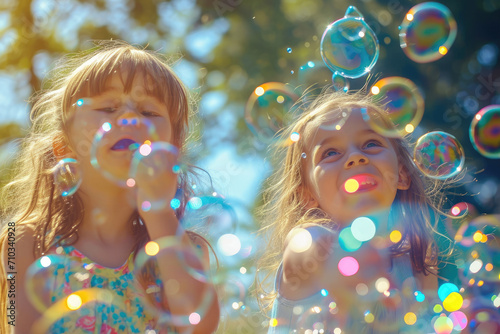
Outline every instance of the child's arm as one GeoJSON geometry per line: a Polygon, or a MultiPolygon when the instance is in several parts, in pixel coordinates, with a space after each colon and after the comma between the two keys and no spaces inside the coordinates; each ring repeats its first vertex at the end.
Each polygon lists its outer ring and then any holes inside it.
{"type": "MultiPolygon", "coordinates": [[[[137,189],[136,201],[139,212],[145,223],[150,239],[154,241],[164,238],[171,238],[176,243],[180,243],[182,248],[187,251],[181,259],[176,252],[162,252],[156,256],[162,282],[165,287],[170,280],[179,284],[175,293],[168,294],[168,289],[165,289],[165,298],[170,313],[174,316],[187,317],[196,312],[200,311],[201,306],[201,321],[193,326],[178,326],[177,331],[193,333],[212,333],[217,329],[219,318],[219,305],[217,295],[214,286],[208,281],[194,278],[186,267],[206,273],[209,267],[207,248],[200,245],[202,252],[201,259],[192,255],[197,253],[197,249],[186,232],[181,227],[173,209],[168,204],[166,208],[158,210],[145,211],[142,204],[146,201],[153,201],[162,200],[170,203],[176,192],[178,175],[173,172],[173,167],[177,162],[177,158],[171,154],[151,154],[141,160],[135,177],[137,189]],[[204,305],[206,296],[211,297],[209,305],[204,305]],[[149,173],[153,168],[155,178],[149,173]]],[[[172,249],[179,249],[175,245],[172,249]]]]}
{"type": "MultiPolygon", "coordinates": [[[[23,228],[16,226],[15,233],[15,259],[8,261],[8,249],[13,245],[9,245],[8,240],[5,240],[2,249],[2,263],[5,273],[13,271],[10,266],[14,261],[16,275],[14,276],[15,280],[15,289],[11,289],[11,281],[7,281],[7,297],[13,297],[6,299],[7,305],[15,305],[15,326],[6,325],[11,331],[11,333],[30,333],[31,326],[41,315],[31,304],[26,293],[25,286],[26,273],[28,268],[35,260],[33,253],[33,249],[35,241],[32,229],[26,226],[23,228]]],[[[12,319],[7,318],[7,322],[12,319]]]]}
{"type": "Polygon", "coordinates": [[[207,273],[209,266],[209,255],[207,246],[200,240],[191,241],[191,238],[184,232],[180,235],[176,235],[179,223],[172,209],[165,210],[150,212],[141,212],[148,230],[151,240],[156,240],[166,237],[177,237],[182,244],[184,249],[188,250],[187,263],[180,261],[178,254],[166,252],[163,252],[157,257],[161,278],[164,284],[170,280],[173,280],[179,283],[179,288],[175,294],[165,294],[170,312],[174,315],[187,316],[198,311],[199,306],[204,300],[205,296],[210,296],[210,304],[203,307],[200,316],[202,317],[200,322],[192,328],[177,328],[178,332],[199,333],[212,333],[217,329],[219,318],[219,305],[217,295],[214,286],[208,282],[203,282],[194,278],[190,273],[185,270],[187,266],[196,270],[201,270],[207,273]],[[191,255],[196,253],[197,248],[202,250],[202,259],[194,259],[191,255]]]}

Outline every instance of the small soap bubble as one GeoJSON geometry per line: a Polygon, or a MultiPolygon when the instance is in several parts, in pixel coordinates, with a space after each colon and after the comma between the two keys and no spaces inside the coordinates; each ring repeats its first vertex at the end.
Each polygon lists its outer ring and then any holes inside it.
{"type": "Polygon", "coordinates": [[[304,151],[301,155],[301,156],[304,160],[307,156],[305,152],[304,151]]]}
{"type": "Polygon", "coordinates": [[[335,72],[334,74],[333,72],[332,79],[333,89],[336,91],[340,91],[347,92],[349,89],[349,85],[350,87],[348,80],[343,76],[337,72],[335,72]]]}
{"type": "Polygon", "coordinates": [[[391,123],[388,123],[373,112],[368,111],[367,115],[367,121],[374,131],[388,137],[402,137],[414,131],[420,122],[424,112],[424,100],[417,87],[411,80],[401,77],[389,77],[380,80],[373,85],[371,89],[371,94],[375,96],[386,109],[391,123]]]}
{"type": "Polygon", "coordinates": [[[291,120],[293,115],[293,111],[292,107],[298,98],[290,85],[276,82],[269,82],[263,84],[256,88],[248,100],[245,109],[245,121],[252,132],[256,136],[263,142],[268,143],[276,140],[276,134],[281,130],[288,125],[291,120]]]}
{"type": "MultiPolygon", "coordinates": [[[[98,171],[107,179],[123,187],[130,187],[135,185],[130,176],[131,161],[134,154],[138,152],[140,147],[144,150],[148,145],[142,145],[130,137],[116,138],[116,133],[115,128],[110,122],[104,122],[95,135],[91,147],[88,148],[90,155],[90,160],[93,167],[98,171]],[[111,154],[114,157],[122,160],[123,163],[116,163],[110,164],[107,156],[111,154]],[[112,145],[110,154],[110,144],[112,145]]],[[[143,118],[136,129],[146,131],[148,138],[148,142],[160,140],[156,132],[154,124],[146,118],[143,118]]],[[[81,150],[87,149],[83,143],[81,150]]]]}
{"type": "Polygon", "coordinates": [[[412,7],[407,14],[400,27],[400,46],[408,57],[414,61],[420,63],[425,63],[434,61],[444,56],[448,51],[456,38],[457,32],[457,24],[452,14],[448,8],[440,3],[432,2],[425,2],[412,7]]]}
{"type": "Polygon", "coordinates": [[[288,47],[290,48],[287,48],[287,53],[292,53],[292,48],[288,47]]]}
{"type": "Polygon", "coordinates": [[[344,17],[330,24],[325,31],[321,39],[320,48],[321,55],[326,65],[330,68],[332,72],[338,72],[345,77],[350,78],[358,78],[368,73],[374,67],[379,55],[379,44],[376,35],[364,20],[363,16],[354,6],[350,6],[347,10],[344,17]]]}
{"type": "Polygon", "coordinates": [[[78,163],[75,159],[66,158],[59,161],[55,167],[53,172],[54,182],[59,189],[61,196],[65,197],[73,195],[77,190],[81,184],[82,180],[81,169],[78,163]]]}
{"type": "Polygon", "coordinates": [[[495,159],[500,159],[500,105],[491,105],[481,109],[473,118],[470,127],[469,134],[470,140],[474,148],[482,155],[488,158],[495,159]]]}
{"type": "Polygon", "coordinates": [[[463,148],[456,138],[450,134],[439,131],[427,133],[419,138],[414,149],[414,160],[416,165],[423,173],[432,178],[441,179],[445,179],[457,175],[463,168],[465,158],[463,148]]]}

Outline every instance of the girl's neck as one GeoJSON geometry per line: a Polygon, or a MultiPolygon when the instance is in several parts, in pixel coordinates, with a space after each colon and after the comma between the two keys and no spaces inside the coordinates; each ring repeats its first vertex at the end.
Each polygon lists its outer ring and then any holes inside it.
{"type": "Polygon", "coordinates": [[[132,232],[130,219],[134,211],[132,192],[116,187],[102,187],[98,189],[93,188],[89,189],[80,189],[79,193],[82,199],[84,207],[84,217],[78,231],[79,237],[84,238],[90,238],[96,242],[103,245],[114,245],[129,241],[134,237],[132,232]]]}

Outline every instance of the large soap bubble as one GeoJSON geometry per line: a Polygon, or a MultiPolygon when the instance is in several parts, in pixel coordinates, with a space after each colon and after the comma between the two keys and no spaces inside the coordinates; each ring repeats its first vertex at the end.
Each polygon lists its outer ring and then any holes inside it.
{"type": "Polygon", "coordinates": [[[473,146],[479,153],[488,158],[496,159],[500,158],[500,105],[491,105],[481,109],[472,120],[469,133],[471,142],[473,146]]]}
{"type": "Polygon", "coordinates": [[[380,80],[373,85],[370,93],[379,98],[381,103],[386,106],[389,117],[392,122],[391,126],[387,126],[387,123],[380,120],[376,117],[369,117],[367,120],[371,127],[377,132],[385,136],[392,137],[402,137],[409,133],[412,133],[421,120],[424,112],[424,100],[417,87],[411,80],[401,77],[389,77],[380,80]]]}
{"type": "Polygon", "coordinates": [[[334,73],[337,72],[341,75],[348,78],[358,78],[368,73],[374,67],[379,55],[379,45],[378,40],[375,34],[365,21],[362,15],[354,6],[350,6],[347,10],[344,17],[334,22],[328,26],[323,35],[320,46],[320,52],[325,63],[334,73]]]}
{"type": "Polygon", "coordinates": [[[434,61],[442,57],[446,54],[456,38],[457,30],[456,22],[448,8],[440,3],[432,2],[426,2],[417,5],[411,8],[406,15],[400,27],[400,46],[408,57],[412,60],[419,63],[425,63],[434,61]]]}
{"type": "Polygon", "coordinates": [[[419,138],[414,149],[414,160],[417,166],[423,173],[432,178],[443,179],[457,175],[462,170],[464,163],[464,152],[462,146],[455,137],[447,133],[439,131],[427,133],[419,138]]]}
{"type": "Polygon", "coordinates": [[[245,120],[250,129],[261,141],[266,142],[272,141],[280,130],[287,126],[292,118],[293,113],[291,109],[298,97],[290,86],[279,82],[268,82],[257,87],[251,95],[247,102],[245,109],[245,120]]]}

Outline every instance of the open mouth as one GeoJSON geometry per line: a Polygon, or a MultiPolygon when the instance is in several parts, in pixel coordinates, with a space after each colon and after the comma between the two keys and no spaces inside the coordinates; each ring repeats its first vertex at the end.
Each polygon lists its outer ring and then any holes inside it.
{"type": "Polygon", "coordinates": [[[349,194],[372,190],[377,186],[377,182],[373,176],[369,174],[360,174],[352,177],[347,180],[344,184],[344,190],[349,194]]]}
{"type": "Polygon", "coordinates": [[[112,150],[133,150],[137,143],[133,140],[128,138],[123,138],[116,142],[111,149],[112,150]]]}

